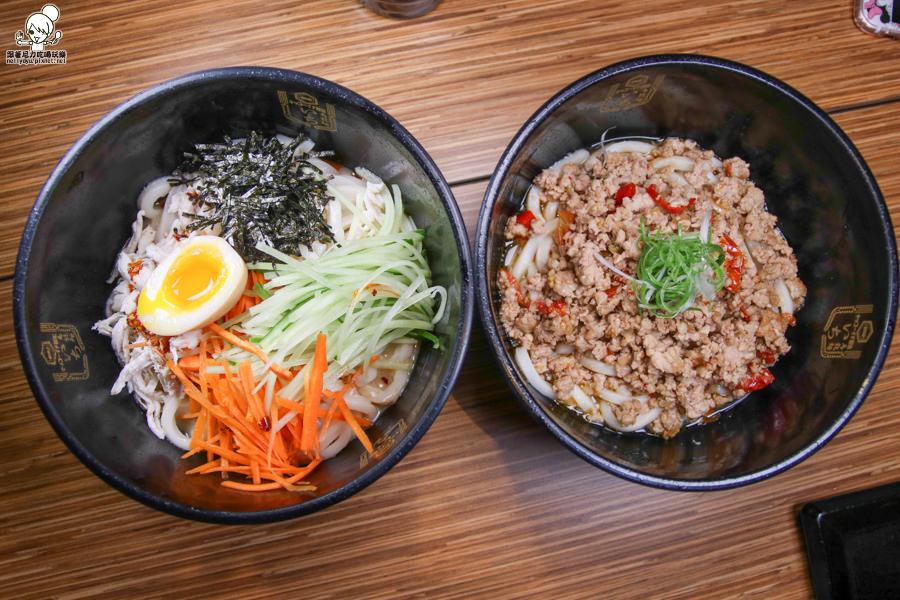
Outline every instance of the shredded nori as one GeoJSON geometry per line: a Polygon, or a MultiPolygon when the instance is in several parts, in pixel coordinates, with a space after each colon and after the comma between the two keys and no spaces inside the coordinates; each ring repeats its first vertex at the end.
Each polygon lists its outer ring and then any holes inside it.
{"type": "Polygon", "coordinates": [[[176,172],[175,178],[182,183],[205,180],[197,189],[198,195],[192,199],[195,206],[205,205],[213,210],[209,216],[189,215],[195,218],[189,228],[199,229],[221,224],[221,234],[247,262],[267,260],[267,256],[256,249],[256,244],[261,242],[287,254],[299,255],[301,247],[309,247],[314,241],[335,242],[333,234],[324,217],[323,209],[331,197],[327,192],[325,175],[307,158],[329,155],[323,152],[294,155],[303,140],[299,137],[285,145],[274,137],[268,138],[254,131],[245,138],[236,141],[226,136],[223,144],[196,144],[192,153],[185,153],[186,160],[176,172]]]}

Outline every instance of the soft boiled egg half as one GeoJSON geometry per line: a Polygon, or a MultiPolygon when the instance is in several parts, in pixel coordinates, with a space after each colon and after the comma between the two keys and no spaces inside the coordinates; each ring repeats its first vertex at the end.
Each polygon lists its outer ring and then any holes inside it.
{"type": "Polygon", "coordinates": [[[168,336],[178,335],[214,322],[228,311],[240,298],[246,286],[248,275],[246,265],[241,257],[222,237],[200,235],[189,239],[180,244],[156,266],[139,296],[137,307],[138,318],[147,330],[157,335],[168,336]]]}

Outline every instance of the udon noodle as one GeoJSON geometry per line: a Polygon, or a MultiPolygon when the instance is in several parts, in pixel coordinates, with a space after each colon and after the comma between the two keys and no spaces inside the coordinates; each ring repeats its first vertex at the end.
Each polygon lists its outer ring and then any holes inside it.
{"type": "MultiPolygon", "coordinates": [[[[237,304],[211,321],[174,335],[160,335],[149,330],[140,312],[141,296],[157,267],[191,242],[215,235],[235,247],[238,233],[219,224],[196,227],[213,216],[219,203],[236,202],[207,173],[178,173],[153,180],[141,192],[130,238],[116,259],[105,316],[93,328],[109,338],[122,367],[110,393],[130,392],[144,411],[148,428],[157,436],[190,453],[231,435],[223,420],[216,431],[209,421],[198,422],[199,389],[210,390],[223,381],[224,397],[247,406],[239,419],[245,441],[269,442],[268,457],[252,451],[248,468],[256,487],[249,484],[241,489],[299,488],[288,476],[293,470],[334,456],[361,434],[355,425],[373,423],[381,411],[398,399],[408,381],[421,343],[438,343],[431,331],[442,318],[447,295],[443,287],[432,286],[422,243],[424,234],[404,211],[398,187],[387,185],[368,169],[340,167],[312,152],[312,142],[279,138],[280,144],[291,150],[290,177],[300,172],[321,190],[325,203],[318,208],[331,236],[296,246],[296,251],[279,250],[266,233],[255,241],[253,258],[245,261],[250,273],[237,304]],[[314,447],[302,447],[300,437],[313,400],[316,438],[314,447]],[[327,356],[327,367],[320,372],[321,397],[310,398],[317,374],[315,362],[327,356]],[[240,388],[240,368],[252,375],[252,389],[240,388]],[[272,456],[281,453],[288,466],[274,468],[272,456]],[[189,373],[190,365],[199,365],[199,374],[189,373]]],[[[241,140],[235,140],[234,161],[242,160],[241,140]]],[[[258,190],[254,185],[241,198],[249,198],[258,190]]],[[[260,179],[280,177],[267,171],[260,179]]]]}
{"type": "Polygon", "coordinates": [[[588,420],[623,432],[644,431],[670,437],[685,425],[711,416],[732,401],[773,382],[769,367],[790,348],[785,335],[805,297],[805,287],[798,277],[795,255],[776,225],[776,217],[766,211],[763,194],[749,178],[749,165],[738,157],[723,160],[689,140],[663,140],[627,139],[576,151],[541,172],[528,191],[522,209],[507,225],[508,250],[498,278],[503,326],[515,345],[514,358],[522,374],[535,390],[581,413],[588,420]]]}

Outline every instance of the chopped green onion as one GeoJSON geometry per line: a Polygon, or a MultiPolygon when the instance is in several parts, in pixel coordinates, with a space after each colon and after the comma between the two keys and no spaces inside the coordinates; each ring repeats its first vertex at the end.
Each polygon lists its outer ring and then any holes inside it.
{"type": "Polygon", "coordinates": [[[701,290],[709,300],[723,287],[726,279],[724,269],[725,252],[720,246],[703,241],[698,233],[683,233],[680,224],[677,233],[647,233],[642,217],[640,228],[643,250],[637,266],[636,277],[632,284],[639,308],[660,317],[669,318],[693,308],[694,299],[701,290]]]}

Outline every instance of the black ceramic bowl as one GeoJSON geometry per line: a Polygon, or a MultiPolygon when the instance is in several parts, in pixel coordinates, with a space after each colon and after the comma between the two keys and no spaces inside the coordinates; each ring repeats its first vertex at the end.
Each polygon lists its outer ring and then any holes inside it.
{"type": "Polygon", "coordinates": [[[805,459],[833,437],[859,407],[882,367],[891,340],[897,306],[897,255],[893,230],[882,196],[869,169],[848,138],[824,112],[799,93],[773,77],[734,62],[693,55],[667,55],[633,59],[596,71],[563,89],[536,112],[519,131],[502,156],[487,189],[478,222],[475,248],[477,301],[486,334],[512,389],[530,414],[578,456],[610,472],[641,483],[678,490],[706,490],[732,487],[767,478],[805,459]],[[639,433],[622,434],[587,422],[573,412],[538,394],[525,380],[510,357],[513,348],[498,319],[497,273],[503,259],[503,228],[508,218],[519,210],[526,190],[536,174],[572,150],[593,146],[611,126],[610,138],[646,136],[690,138],[724,158],[740,156],[751,164],[751,177],[765,193],[769,211],[778,216],[781,229],[797,254],[801,279],[809,286],[807,299],[787,337],[794,348],[772,368],[776,382],[746,397],[711,423],[689,427],[670,439],[639,433]]]}
{"type": "Polygon", "coordinates": [[[266,68],[242,67],[201,72],[163,83],[125,102],[94,125],[64,156],[41,191],[23,233],[15,274],[14,305],[16,335],[22,361],[37,401],[62,441],[96,474],[122,492],[153,507],[180,516],[214,522],[241,523],[273,521],[310,513],[347,497],[375,481],[401,459],[423,435],[442,408],[456,378],[468,341],[472,316],[471,262],[464,225],[448,185],[427,153],[398,122],[369,101],[339,85],[304,73],[266,68]],[[349,166],[362,165],[401,188],[407,210],[426,232],[426,249],[436,283],[448,288],[450,304],[436,331],[445,343],[438,351],[425,344],[404,395],[369,430],[376,450],[370,455],[356,441],[317,470],[309,480],[319,488],[315,495],[284,492],[245,493],[220,487],[215,477],[185,476],[191,461],[181,461],[179,449],[156,438],[148,429],[141,409],[127,393],[112,398],[109,392],[120,367],[107,339],[92,331],[111,289],[106,281],[135,216],[137,195],[148,180],[171,172],[195,143],[245,136],[252,129],[270,134],[306,134],[316,142],[316,148],[334,150],[337,160],[349,166]]]}

